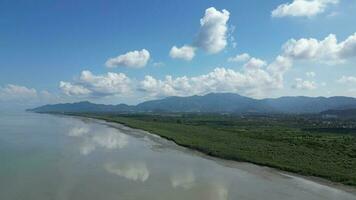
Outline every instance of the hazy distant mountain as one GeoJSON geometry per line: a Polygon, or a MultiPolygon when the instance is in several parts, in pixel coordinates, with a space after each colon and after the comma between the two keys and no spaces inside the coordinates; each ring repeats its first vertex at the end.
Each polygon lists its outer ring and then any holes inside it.
{"type": "Polygon", "coordinates": [[[114,105],[94,104],[87,101],[82,101],[84,102],[70,103],[59,104],[47,105],[43,106],[32,109],[28,109],[28,111],[41,112],[129,112],[133,110],[133,107],[125,104],[114,105]]]}
{"type": "Polygon", "coordinates": [[[287,97],[263,99],[260,100],[242,96],[237,94],[227,93],[212,93],[202,96],[178,97],[169,97],[158,100],[147,101],[134,106],[130,106],[125,104],[113,105],[94,104],[89,102],[81,102],[69,104],[63,104],[47,105],[30,110],[30,111],[41,112],[200,112],[223,113],[291,113],[317,113],[328,110],[335,109],[356,108],[356,99],[349,97],[332,97],[328,98],[322,97],[287,97]]]}
{"type": "Polygon", "coordinates": [[[137,105],[136,109],[140,111],[159,111],[182,112],[228,112],[232,113],[239,112],[257,112],[272,111],[267,107],[259,103],[259,100],[254,99],[247,97],[241,96],[237,94],[225,93],[211,93],[204,96],[177,97],[169,97],[164,99],[158,100],[148,101],[137,105]]]}
{"type": "Polygon", "coordinates": [[[356,99],[349,97],[328,97],[330,98],[322,97],[307,97],[302,96],[298,97],[282,97],[274,99],[266,99],[260,100],[270,107],[275,111],[285,113],[318,113],[327,110],[331,109],[350,108],[356,108],[356,99]]]}

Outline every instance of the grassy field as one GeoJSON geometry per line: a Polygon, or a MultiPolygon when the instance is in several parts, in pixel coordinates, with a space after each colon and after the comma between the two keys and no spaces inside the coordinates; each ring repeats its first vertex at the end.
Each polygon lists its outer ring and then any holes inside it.
{"type": "Polygon", "coordinates": [[[322,177],[333,181],[355,186],[356,184],[356,133],[353,132],[354,129],[335,128],[340,122],[331,122],[318,119],[306,119],[301,117],[291,116],[280,116],[276,117],[270,116],[250,116],[246,117],[236,116],[212,115],[125,115],[81,114],[87,117],[102,119],[108,121],[121,123],[131,127],[146,130],[173,141],[180,145],[200,151],[209,155],[231,160],[244,161],[298,173],[304,175],[308,175],[322,177]]]}

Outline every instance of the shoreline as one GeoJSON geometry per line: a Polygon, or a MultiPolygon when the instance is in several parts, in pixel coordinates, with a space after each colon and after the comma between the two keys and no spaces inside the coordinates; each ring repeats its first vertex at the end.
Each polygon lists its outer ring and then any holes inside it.
{"type": "Polygon", "coordinates": [[[171,142],[182,150],[186,150],[198,156],[200,156],[206,159],[213,160],[219,164],[234,168],[241,168],[241,165],[245,165],[248,166],[244,169],[251,167],[257,167],[262,169],[259,170],[263,170],[262,168],[266,168],[265,170],[275,172],[282,176],[285,176],[291,178],[299,179],[321,185],[322,186],[340,190],[351,193],[356,195],[356,187],[338,182],[335,182],[325,178],[318,176],[306,175],[289,170],[282,169],[278,167],[267,165],[265,165],[253,162],[242,160],[229,159],[217,156],[212,155],[191,146],[178,143],[177,141],[171,138],[167,137],[139,128],[140,127],[131,126],[127,124],[114,121],[87,116],[73,115],[69,115],[63,114],[63,116],[69,116],[77,118],[88,119],[113,127],[119,129],[116,125],[118,125],[142,132],[151,136],[157,138],[171,142]]]}

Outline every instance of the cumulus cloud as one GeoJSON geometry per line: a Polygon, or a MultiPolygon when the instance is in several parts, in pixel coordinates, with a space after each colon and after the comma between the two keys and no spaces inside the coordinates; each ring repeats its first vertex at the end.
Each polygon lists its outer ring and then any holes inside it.
{"type": "Polygon", "coordinates": [[[162,81],[151,76],[146,76],[144,80],[140,82],[140,90],[146,92],[152,96],[156,97],[169,96],[187,96],[197,94],[205,94],[211,92],[237,92],[246,95],[258,97],[262,96],[271,90],[283,87],[283,75],[290,66],[288,59],[281,57],[277,57],[275,61],[266,67],[266,62],[252,57],[244,66],[244,68],[241,72],[226,68],[221,67],[219,68],[215,68],[212,72],[202,75],[190,77],[186,76],[173,78],[172,76],[167,76],[162,81]]]}
{"type": "Polygon", "coordinates": [[[126,54],[120,55],[116,57],[108,59],[106,62],[106,66],[110,68],[119,67],[117,66],[122,66],[134,68],[141,68],[145,66],[150,58],[150,54],[148,50],[144,49],[140,50],[142,51],[135,51],[127,52],[126,54]]]}
{"type": "MultiPolygon", "coordinates": [[[[220,11],[213,7],[205,9],[205,14],[200,20],[200,30],[195,41],[193,45],[185,45],[181,47],[173,46],[170,51],[169,56],[175,59],[180,59],[188,61],[192,60],[194,58],[196,49],[199,48],[211,54],[217,53],[223,50],[227,46],[229,37],[234,46],[236,46],[235,40],[233,36],[229,35],[229,30],[227,22],[228,22],[230,15],[228,11],[224,9],[220,11]]],[[[234,27],[232,26],[230,35],[233,31],[234,27]]]]}
{"type": "Polygon", "coordinates": [[[339,83],[348,84],[356,84],[356,77],[354,76],[342,76],[338,81],[339,83]]]}
{"type": "Polygon", "coordinates": [[[206,9],[204,17],[200,21],[201,28],[197,39],[196,45],[209,53],[217,53],[224,49],[227,45],[227,34],[228,28],[227,23],[229,19],[230,13],[226,10],[219,11],[213,7],[209,7],[211,8],[206,9]]]}
{"type": "Polygon", "coordinates": [[[352,34],[354,35],[349,36],[346,40],[342,42],[338,45],[340,49],[339,50],[339,56],[343,57],[344,58],[352,57],[356,57],[356,33],[352,34]]]}
{"type": "Polygon", "coordinates": [[[4,87],[0,87],[0,100],[4,101],[8,101],[15,100],[23,101],[31,99],[34,99],[38,97],[38,93],[36,89],[32,88],[28,88],[24,86],[22,86],[11,84],[9,84],[4,87]]]}
{"type": "Polygon", "coordinates": [[[313,90],[317,88],[317,86],[315,82],[314,81],[304,80],[300,78],[296,78],[295,81],[295,85],[294,83],[293,88],[301,90],[313,90]]]}
{"type": "Polygon", "coordinates": [[[191,46],[187,45],[185,45],[181,47],[180,48],[175,46],[172,47],[169,54],[170,56],[171,57],[175,59],[180,59],[184,60],[189,61],[193,59],[195,55],[195,48],[191,46]]]}
{"type": "Polygon", "coordinates": [[[79,85],[76,85],[69,82],[60,81],[59,87],[62,91],[65,94],[69,96],[76,96],[87,95],[91,93],[91,91],[83,86],[79,85]]]}
{"type": "Polygon", "coordinates": [[[293,17],[311,17],[319,14],[325,12],[325,10],[331,5],[340,3],[339,2],[339,0],[293,0],[293,2],[289,3],[285,3],[280,5],[275,9],[272,11],[271,16],[274,17],[284,17],[288,16],[293,17]]]}
{"type": "Polygon", "coordinates": [[[309,59],[310,60],[315,60],[331,64],[342,62],[349,58],[353,58],[356,57],[356,32],[350,36],[345,40],[341,42],[338,42],[336,36],[333,34],[331,34],[324,39],[319,41],[319,40],[312,38],[306,39],[308,38],[303,38],[298,40],[294,39],[290,39],[284,44],[282,48],[284,56],[294,59],[305,60],[309,59]]]}
{"type": "Polygon", "coordinates": [[[105,75],[95,75],[93,74],[89,71],[82,71],[80,78],[80,82],[91,90],[99,94],[108,95],[112,95],[126,93],[130,92],[130,83],[131,81],[125,74],[121,73],[117,73],[109,72],[105,75]]]}
{"type": "Polygon", "coordinates": [[[280,89],[283,88],[284,75],[292,66],[292,60],[286,57],[281,56],[277,56],[277,57],[272,63],[268,65],[267,69],[274,80],[274,82],[276,85],[276,87],[280,89]]]}
{"type": "Polygon", "coordinates": [[[268,64],[263,60],[256,58],[252,57],[245,65],[244,63],[244,68],[250,70],[248,69],[252,70],[256,70],[261,68],[265,66],[266,65],[268,64]]]}
{"type": "Polygon", "coordinates": [[[244,54],[239,54],[233,57],[228,58],[228,62],[244,62],[250,59],[250,55],[246,53],[242,53],[244,54]]]}
{"type": "Polygon", "coordinates": [[[88,71],[83,71],[79,79],[74,81],[74,83],[64,82],[60,84],[64,93],[70,95],[88,95],[88,97],[123,96],[133,93],[132,92],[137,91],[142,93],[149,98],[153,98],[169,96],[187,96],[199,94],[206,94],[212,92],[236,92],[245,95],[256,97],[262,97],[273,90],[283,88],[283,81],[284,75],[292,65],[292,61],[289,57],[279,56],[269,65],[266,61],[252,57],[243,65],[242,70],[239,71],[223,67],[219,67],[206,74],[194,76],[187,76],[175,77],[168,75],[163,79],[158,79],[147,74],[143,80],[132,80],[123,73],[109,73],[102,75],[95,75],[88,71]]]}
{"type": "Polygon", "coordinates": [[[81,73],[79,80],[74,83],[60,81],[60,88],[66,95],[75,96],[80,96],[84,95],[97,97],[104,96],[109,96],[127,94],[131,92],[131,81],[125,74],[121,73],[117,73],[109,72],[104,75],[95,75],[89,71],[86,70],[81,73]]]}
{"type": "MultiPolygon", "coordinates": [[[[213,92],[233,92],[254,97],[264,97],[274,90],[284,88],[284,74],[291,68],[293,61],[293,57],[288,54],[277,56],[275,60],[269,64],[265,61],[251,56],[246,53],[234,57],[242,60],[246,60],[241,70],[235,70],[223,67],[218,67],[209,73],[193,76],[185,76],[175,77],[168,75],[162,79],[158,79],[150,75],[146,75],[143,80],[132,80],[123,73],[108,73],[105,75],[95,75],[88,71],[83,71],[79,79],[75,81],[72,85],[80,86],[90,91],[88,95],[96,97],[118,95],[124,96],[133,92],[139,92],[132,94],[137,95],[143,94],[146,98],[159,98],[169,96],[180,96],[201,95],[213,92]]],[[[74,94],[75,92],[66,91],[65,93],[74,94]]]]}
{"type": "Polygon", "coordinates": [[[35,106],[50,103],[56,102],[61,100],[61,97],[53,94],[45,90],[36,90],[35,88],[31,88],[24,86],[12,84],[8,84],[4,86],[0,86],[0,98],[1,106],[0,104],[1,109],[13,108],[20,109],[24,108],[23,105],[26,108],[35,107],[35,106]],[[12,107],[15,106],[17,107],[12,107]]]}

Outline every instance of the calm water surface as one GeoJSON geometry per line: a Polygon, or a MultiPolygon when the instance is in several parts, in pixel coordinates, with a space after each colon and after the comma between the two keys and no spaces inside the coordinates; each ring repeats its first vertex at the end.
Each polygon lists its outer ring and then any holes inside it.
{"type": "Polygon", "coordinates": [[[286,200],[294,199],[313,200],[352,200],[356,200],[355,192],[349,192],[277,171],[269,168],[256,166],[251,164],[216,160],[200,155],[142,131],[132,129],[119,125],[92,120],[69,117],[29,113],[0,113],[0,200],[134,200],[138,199],[151,200],[188,200],[192,199],[203,200],[252,200],[256,199],[273,200],[279,199],[286,200]]]}

